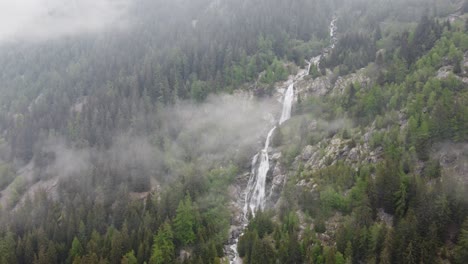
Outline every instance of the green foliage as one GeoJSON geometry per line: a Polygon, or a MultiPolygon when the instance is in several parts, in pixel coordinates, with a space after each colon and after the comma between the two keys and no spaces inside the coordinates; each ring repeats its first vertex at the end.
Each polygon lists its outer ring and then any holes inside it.
{"type": "Polygon", "coordinates": [[[376,48],[373,41],[365,34],[354,32],[347,32],[340,37],[338,42],[328,58],[321,63],[321,67],[335,68],[336,66],[340,66],[340,75],[344,75],[366,66],[370,62],[375,60],[376,48]]]}
{"type": "Polygon", "coordinates": [[[122,258],[121,263],[122,264],[137,264],[138,262],[137,257],[136,259],[135,254],[133,250],[129,252],[122,258]]]}
{"type": "Polygon", "coordinates": [[[321,72],[320,72],[318,67],[315,65],[311,65],[309,74],[313,79],[317,78],[321,76],[321,72]]]}
{"type": "Polygon", "coordinates": [[[209,92],[208,88],[205,82],[197,80],[193,82],[191,86],[191,98],[198,102],[202,102],[207,96],[209,92]]]}
{"type": "Polygon", "coordinates": [[[150,260],[149,264],[158,264],[173,263],[175,254],[175,247],[173,243],[174,236],[170,224],[166,221],[160,228],[158,232],[154,237],[153,246],[150,260]]]}
{"type": "Polygon", "coordinates": [[[295,143],[288,145],[287,149],[284,149],[282,153],[282,158],[283,162],[286,166],[290,166],[293,162],[295,158],[300,152],[300,146],[297,144],[293,144],[295,143]]]}
{"type": "Polygon", "coordinates": [[[347,199],[341,195],[339,194],[331,188],[326,189],[320,193],[320,197],[322,208],[322,210],[326,211],[330,209],[335,209],[343,212],[347,212],[348,211],[349,203],[347,199]]]}
{"type": "Polygon", "coordinates": [[[268,84],[272,84],[276,82],[285,80],[289,76],[288,72],[284,66],[279,60],[275,59],[272,63],[266,70],[265,74],[263,74],[260,80],[263,83],[268,84]]]}
{"type": "Polygon", "coordinates": [[[320,233],[324,233],[326,230],[325,221],[323,219],[319,218],[316,222],[314,226],[315,232],[320,233]]]}
{"type": "Polygon", "coordinates": [[[274,251],[269,242],[261,239],[259,239],[255,241],[253,246],[252,251],[251,261],[247,263],[256,264],[272,264],[276,263],[274,255],[274,251]]]}
{"type": "Polygon", "coordinates": [[[455,249],[455,261],[460,264],[462,263],[466,263],[468,260],[468,217],[464,222],[460,232],[457,245],[455,249]]]}
{"type": "Polygon", "coordinates": [[[273,223],[271,219],[271,215],[269,213],[265,213],[261,211],[259,211],[249,224],[249,229],[251,230],[255,230],[258,235],[260,239],[262,239],[267,235],[271,234],[273,231],[273,227],[274,227],[273,223]]]}
{"type": "Polygon", "coordinates": [[[398,163],[396,164],[393,162],[387,162],[384,164],[382,164],[377,167],[376,178],[376,189],[379,203],[384,208],[386,212],[390,213],[394,213],[395,207],[394,200],[395,202],[395,194],[399,191],[401,183],[400,176],[401,173],[398,168],[398,163]]]}
{"type": "Polygon", "coordinates": [[[439,161],[434,159],[432,159],[427,162],[424,168],[423,173],[424,176],[430,178],[428,179],[432,179],[439,178],[441,175],[441,166],[439,161]]]}
{"type": "Polygon", "coordinates": [[[396,216],[400,217],[404,216],[408,208],[408,183],[407,181],[403,181],[400,183],[400,187],[398,191],[396,191],[395,196],[396,201],[395,202],[395,212],[396,216]]]}
{"type": "Polygon", "coordinates": [[[69,256],[71,261],[72,261],[77,257],[79,257],[83,255],[84,251],[84,249],[79,240],[78,240],[76,236],[73,240],[72,245],[70,249],[69,256]]]}
{"type": "Polygon", "coordinates": [[[8,164],[0,164],[0,190],[2,190],[10,184],[14,180],[15,176],[15,175],[11,168],[8,164]]]}
{"type": "Polygon", "coordinates": [[[176,211],[176,217],[174,220],[174,236],[181,244],[185,246],[190,244],[195,241],[195,234],[194,230],[195,226],[195,211],[193,207],[190,195],[187,195],[184,201],[180,201],[178,207],[176,211]]]}
{"type": "Polygon", "coordinates": [[[8,232],[4,237],[0,239],[0,263],[13,263],[11,264],[17,263],[16,257],[15,254],[15,245],[14,234],[10,232],[8,232]]]}
{"type": "MultiPolygon", "coordinates": [[[[58,199],[49,199],[45,192],[39,192],[10,211],[0,211],[0,263],[175,263],[177,252],[185,248],[192,254],[187,263],[219,263],[229,231],[231,214],[227,189],[241,172],[230,160],[205,168],[197,141],[175,124],[163,124],[161,113],[166,105],[182,105],[187,98],[201,103],[212,93],[230,92],[258,84],[258,89],[270,89],[274,83],[284,80],[290,72],[285,66],[290,60],[300,67],[327,44],[329,17],[336,11],[340,36],[337,45],[321,63],[321,71],[327,67],[337,69],[332,79],[366,66],[373,61],[378,65],[368,67],[372,85],[353,84],[344,90],[344,96],[300,99],[299,117],[277,130],[272,145],[281,149],[283,155],[280,164],[288,175],[277,218],[272,212],[258,212],[239,241],[239,252],[246,263],[397,263],[466,262],[466,215],[465,188],[431,156],[435,143],[450,141],[463,144],[468,138],[468,93],[463,82],[463,57],[468,48],[468,35],[456,24],[443,24],[424,15],[411,32],[405,32],[407,24],[424,11],[422,0],[367,1],[357,4],[351,1],[273,1],[267,4],[249,0],[243,5],[227,6],[222,16],[208,8],[205,1],[169,2],[163,4],[144,0],[133,12],[140,14],[129,36],[105,33],[97,39],[91,37],[62,39],[40,44],[12,45],[7,52],[0,50],[1,109],[0,126],[6,141],[0,143],[0,191],[12,182],[10,206],[15,206],[31,183],[23,177],[15,178],[16,164],[33,164],[34,180],[44,183],[54,158],[46,151],[49,138],[62,138],[72,149],[91,148],[113,154],[112,140],[121,133],[148,138],[164,153],[151,153],[147,160],[158,165],[149,170],[140,169],[140,164],[117,164],[92,157],[92,169],[57,182],[58,199]],[[323,168],[311,170],[294,162],[304,146],[319,143],[327,134],[349,138],[348,148],[367,144],[376,155],[383,153],[382,160],[368,166],[364,160],[351,164],[330,158],[323,168]],[[327,232],[326,223],[336,210],[341,212],[340,226],[330,242],[336,239],[337,246],[322,245],[308,226],[314,222],[316,232],[327,232]],[[327,122],[339,118],[353,119],[353,128],[328,130],[327,122]],[[376,214],[382,208],[393,216],[393,226],[385,226],[376,214]],[[198,27],[191,26],[188,10],[202,13],[198,27]],[[369,142],[359,141],[353,134],[374,129],[369,142]],[[437,71],[444,66],[452,66],[454,72],[437,79],[437,71]],[[323,119],[312,132],[308,127],[312,119],[323,119]],[[298,178],[316,187],[295,185],[298,178]],[[174,138],[182,139],[189,149],[174,143],[174,138]],[[461,225],[457,239],[450,235],[461,225]],[[149,193],[156,181],[160,188],[149,193]],[[376,58],[377,47],[385,49],[376,58]]],[[[431,12],[450,14],[453,4],[446,1],[434,1],[431,12]]],[[[313,66],[310,71],[313,78],[320,76],[319,69],[313,66]]]]}
{"type": "Polygon", "coordinates": [[[335,257],[335,261],[334,259],[333,263],[340,264],[345,264],[346,262],[344,257],[342,253],[340,252],[336,252],[335,257]]]}

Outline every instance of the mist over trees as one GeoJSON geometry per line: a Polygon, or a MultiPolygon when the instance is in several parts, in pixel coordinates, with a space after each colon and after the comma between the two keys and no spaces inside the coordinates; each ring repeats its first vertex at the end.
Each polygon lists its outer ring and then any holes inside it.
{"type": "Polygon", "coordinates": [[[223,263],[232,220],[233,188],[250,169],[250,158],[260,149],[270,123],[268,114],[277,115],[281,107],[274,97],[277,83],[285,80],[328,46],[330,20],[337,17],[338,41],[307,78],[330,78],[330,83],[364,68],[371,81],[367,87],[355,82],[345,87],[342,94],[328,93],[321,98],[298,98],[293,119],[275,132],[273,146],[281,152],[280,163],[288,173],[278,210],[258,212],[239,239],[238,250],[245,263],[408,263],[467,262],[468,243],[466,175],[459,175],[463,160],[450,172],[441,165],[447,148],[466,156],[468,101],[465,60],[468,44],[467,25],[465,21],[466,1],[426,0],[240,0],[176,0],[76,1],[75,5],[51,1],[41,9],[35,9],[28,0],[22,0],[20,5],[0,4],[3,25],[22,24],[23,31],[0,25],[0,263],[223,263]],[[366,144],[382,157],[369,165],[366,157],[351,165],[337,158],[326,162],[325,168],[313,170],[297,162],[303,148],[336,137],[346,141],[350,149],[366,144]],[[302,180],[319,184],[318,190],[311,190],[296,183],[302,180]],[[305,121],[314,118],[326,124],[314,130],[305,121]],[[14,14],[27,14],[32,19],[20,22],[14,14]],[[333,223],[337,228],[331,236],[327,232],[333,223]],[[392,216],[391,222],[381,220],[381,215],[392,216]],[[340,221],[332,222],[335,215],[343,216],[340,221]],[[450,14],[457,14],[455,22],[450,21],[450,14]]]}

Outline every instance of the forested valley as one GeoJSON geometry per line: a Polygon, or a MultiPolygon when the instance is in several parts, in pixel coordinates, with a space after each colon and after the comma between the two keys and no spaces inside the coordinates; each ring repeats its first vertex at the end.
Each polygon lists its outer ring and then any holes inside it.
{"type": "MultiPolygon", "coordinates": [[[[63,18],[70,14],[71,6],[41,2],[50,10],[14,38],[0,25],[0,264],[31,263],[119,263],[126,264],[147,263],[266,263],[468,263],[468,0],[174,0],[119,0],[116,8],[107,0],[85,1],[75,6],[108,11],[99,14],[89,13],[88,24],[63,18]],[[249,211],[248,188],[258,179],[264,159],[268,160],[265,175],[264,198],[255,212],[249,211]],[[288,91],[293,92],[289,116],[283,119],[288,91]],[[48,21],[61,21],[63,27],[52,29],[48,21]]],[[[0,23],[14,25],[6,12],[0,23]]]]}

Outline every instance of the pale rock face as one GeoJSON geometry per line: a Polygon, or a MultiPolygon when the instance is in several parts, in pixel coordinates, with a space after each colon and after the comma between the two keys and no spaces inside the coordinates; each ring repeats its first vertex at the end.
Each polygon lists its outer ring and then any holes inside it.
{"type": "Polygon", "coordinates": [[[437,73],[436,78],[441,79],[445,79],[449,77],[449,76],[453,71],[453,66],[445,66],[441,68],[440,68],[437,73]]]}
{"type": "Polygon", "coordinates": [[[447,177],[455,177],[459,182],[464,184],[468,184],[468,143],[441,143],[433,147],[432,152],[433,154],[431,155],[433,159],[439,160],[440,164],[442,168],[442,176],[447,177]]]}
{"type": "Polygon", "coordinates": [[[297,82],[296,87],[297,93],[303,97],[301,98],[316,97],[320,97],[328,94],[337,95],[342,95],[351,84],[356,83],[360,84],[363,88],[370,86],[371,80],[368,76],[367,69],[363,68],[354,73],[344,76],[340,76],[333,84],[332,79],[336,78],[332,72],[328,69],[326,75],[313,79],[308,78],[304,78],[304,80],[297,82]]]}
{"type": "Polygon", "coordinates": [[[281,195],[281,192],[283,188],[284,182],[285,184],[286,176],[284,175],[277,175],[277,176],[273,178],[273,180],[269,196],[268,197],[268,205],[273,208],[277,203],[281,195]]]}
{"type": "Polygon", "coordinates": [[[468,52],[465,52],[462,64],[463,64],[464,67],[468,67],[468,52]]]}
{"type": "Polygon", "coordinates": [[[191,253],[185,250],[180,250],[179,255],[179,261],[183,262],[191,257],[191,253]]]}
{"type": "Polygon", "coordinates": [[[302,160],[305,161],[309,160],[312,156],[316,150],[313,146],[309,145],[305,147],[303,151],[301,157],[302,155],[302,160]]]}
{"type": "Polygon", "coordinates": [[[318,186],[313,180],[309,181],[308,181],[304,179],[300,181],[295,185],[299,187],[304,187],[308,189],[310,189],[311,192],[315,191],[318,186]]]}
{"type": "Polygon", "coordinates": [[[281,159],[282,155],[282,153],[280,152],[276,152],[278,153],[274,153],[271,158],[272,161],[279,161],[281,159]]]}
{"type": "Polygon", "coordinates": [[[317,78],[313,80],[306,80],[299,82],[298,82],[297,86],[296,84],[298,93],[299,93],[305,98],[309,97],[310,96],[323,96],[327,94],[330,89],[331,89],[332,85],[328,76],[323,76],[317,78]]]}
{"type": "MultiPolygon", "coordinates": [[[[301,153],[295,160],[295,164],[297,165],[304,161],[305,170],[312,170],[312,171],[324,168],[328,166],[336,164],[340,160],[341,160],[354,167],[361,162],[374,163],[378,162],[382,155],[383,149],[379,148],[371,150],[367,143],[360,144],[354,142],[350,139],[345,140],[340,138],[338,135],[333,138],[324,140],[315,146],[306,146],[301,153]],[[324,146],[323,148],[319,148],[318,146],[324,146]],[[362,160],[364,156],[367,160],[362,160]]],[[[372,131],[366,134],[369,138],[372,131]]]]}
{"type": "Polygon", "coordinates": [[[364,137],[364,142],[367,143],[369,143],[369,141],[372,135],[372,131],[368,131],[370,132],[365,133],[363,139],[364,137]]]}
{"type": "MultiPolygon", "coordinates": [[[[466,77],[460,77],[460,76],[453,73],[454,67],[455,66],[449,65],[441,67],[437,72],[436,77],[436,78],[440,80],[446,79],[450,77],[451,75],[453,76],[465,84],[468,84],[468,78],[466,77]]],[[[463,74],[467,74],[466,73],[465,67],[466,68],[468,64],[468,58],[466,53],[463,61],[462,64],[463,69],[462,70],[463,74]]]]}
{"type": "Polygon", "coordinates": [[[389,214],[385,213],[386,212],[382,209],[379,209],[377,215],[378,219],[382,222],[385,222],[387,226],[393,226],[393,216],[389,214]]]}
{"type": "Polygon", "coordinates": [[[354,161],[358,161],[359,159],[359,152],[358,148],[354,148],[349,151],[349,155],[348,156],[350,160],[354,161]]]}
{"type": "Polygon", "coordinates": [[[351,84],[359,83],[362,87],[368,87],[371,82],[370,78],[368,77],[366,73],[366,69],[361,69],[354,73],[344,76],[340,76],[337,80],[331,92],[335,95],[342,95],[351,84]]]}

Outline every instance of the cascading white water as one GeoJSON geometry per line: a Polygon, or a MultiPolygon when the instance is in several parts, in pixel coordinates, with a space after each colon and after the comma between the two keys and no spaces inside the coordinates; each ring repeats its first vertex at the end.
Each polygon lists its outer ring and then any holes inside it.
{"type": "Polygon", "coordinates": [[[289,119],[290,119],[291,115],[292,105],[294,97],[294,83],[290,84],[286,92],[285,93],[283,101],[283,108],[281,117],[279,122],[280,126],[282,124],[289,119]]]}
{"type": "Polygon", "coordinates": [[[306,74],[307,75],[311,74],[310,73],[311,68],[312,64],[312,60],[306,63],[308,63],[306,74]]]}
{"type": "MultiPolygon", "coordinates": [[[[247,186],[244,206],[243,210],[244,224],[244,229],[247,225],[249,212],[254,217],[257,210],[263,210],[265,205],[266,189],[266,180],[270,165],[268,151],[273,134],[277,127],[275,125],[268,133],[265,143],[264,148],[252,158],[252,164],[251,175],[247,186]],[[258,168],[256,164],[260,161],[258,168]]],[[[284,95],[282,114],[279,123],[280,125],[289,119],[290,119],[291,115],[292,106],[294,98],[294,82],[289,86],[284,95]]],[[[233,259],[229,262],[232,264],[241,264],[242,261],[238,255],[237,250],[238,236],[234,241],[235,243],[229,247],[235,254],[233,259]]],[[[302,78],[306,75],[305,74],[296,76],[302,78]]]]}
{"type": "MultiPolygon", "coordinates": [[[[320,61],[322,57],[322,55],[318,55],[320,56],[317,56],[311,59],[311,64],[312,64],[317,67],[319,66],[320,61]]],[[[310,74],[310,70],[309,68],[309,72],[310,74]]]]}
{"type": "Polygon", "coordinates": [[[330,39],[331,43],[330,47],[332,50],[335,46],[337,41],[336,37],[337,29],[337,17],[333,17],[332,21],[330,25],[330,39]]]}
{"type": "MultiPolygon", "coordinates": [[[[268,151],[273,134],[276,129],[276,126],[269,131],[264,147],[261,152],[255,155],[252,160],[252,167],[251,176],[247,187],[245,203],[243,212],[245,220],[250,212],[254,217],[257,210],[263,210],[265,205],[266,181],[267,175],[270,167],[268,151]],[[258,168],[257,169],[258,158],[260,158],[258,168]]],[[[281,125],[291,117],[292,106],[294,98],[294,82],[289,85],[289,86],[284,95],[283,100],[283,107],[281,117],[278,123],[281,125]]]]}
{"type": "MultiPolygon", "coordinates": [[[[250,212],[254,218],[256,210],[264,210],[266,194],[266,180],[270,165],[268,151],[273,134],[277,127],[275,125],[269,132],[266,139],[264,148],[252,158],[252,165],[251,173],[245,193],[245,201],[243,211],[243,217],[244,219],[242,229],[244,229],[248,224],[248,216],[250,212]]],[[[291,118],[292,107],[294,99],[294,85],[297,81],[302,80],[305,76],[309,75],[312,64],[318,67],[322,55],[312,58],[308,63],[306,70],[303,70],[286,82],[289,85],[283,96],[283,107],[281,116],[279,122],[279,126],[291,118]]],[[[237,245],[239,238],[243,233],[235,237],[234,243],[228,247],[234,252],[234,258],[230,260],[230,264],[242,264],[242,260],[239,256],[237,250],[237,245]]],[[[334,47],[336,40],[336,18],[334,18],[330,26],[331,42],[330,49],[334,47]]]]}
{"type": "Polygon", "coordinates": [[[250,211],[254,217],[257,209],[264,210],[265,193],[266,181],[267,174],[269,170],[269,162],[268,149],[270,144],[271,138],[276,128],[276,126],[269,131],[264,147],[259,154],[255,155],[252,162],[252,166],[253,166],[251,179],[249,180],[249,184],[247,187],[246,201],[244,207],[244,217],[248,217],[247,216],[250,211]],[[255,167],[258,159],[260,156],[260,164],[257,171],[255,171],[255,167]],[[257,177],[252,177],[255,175],[257,177]]]}

